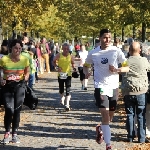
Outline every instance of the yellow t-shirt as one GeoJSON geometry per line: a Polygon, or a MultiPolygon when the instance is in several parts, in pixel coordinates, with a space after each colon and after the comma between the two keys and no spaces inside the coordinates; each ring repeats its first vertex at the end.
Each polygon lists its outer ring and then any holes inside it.
{"type": "Polygon", "coordinates": [[[6,80],[12,80],[16,81],[23,80],[24,78],[24,69],[29,66],[29,62],[28,58],[27,58],[24,56],[20,55],[20,61],[16,62],[14,62],[11,60],[9,55],[5,55],[7,56],[3,56],[1,60],[0,58],[0,67],[4,68],[3,69],[3,74],[4,74],[3,78],[6,80]]]}
{"type": "Polygon", "coordinates": [[[58,62],[58,65],[62,70],[63,73],[67,73],[69,77],[70,75],[71,77],[71,55],[70,54],[67,56],[63,56],[61,52],[60,55],[58,62]]]}

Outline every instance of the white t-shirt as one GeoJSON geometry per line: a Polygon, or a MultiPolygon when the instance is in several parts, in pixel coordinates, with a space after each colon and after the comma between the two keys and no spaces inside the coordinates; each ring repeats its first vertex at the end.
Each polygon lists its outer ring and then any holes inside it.
{"type": "Polygon", "coordinates": [[[84,50],[86,51],[79,51],[80,61],[79,60],[79,65],[77,66],[82,67],[83,67],[83,63],[84,64],[88,54],[88,51],[84,50]]]}
{"type": "Polygon", "coordinates": [[[118,68],[118,64],[121,63],[123,63],[126,59],[123,52],[118,48],[115,46],[110,46],[106,49],[108,50],[101,50],[99,45],[97,48],[89,52],[88,56],[87,57],[85,62],[89,64],[93,64],[94,66],[94,87],[97,88],[111,89],[115,89],[119,87],[119,76],[116,72],[115,74],[110,72],[109,69],[109,65],[113,65],[116,68],[118,68]]]}

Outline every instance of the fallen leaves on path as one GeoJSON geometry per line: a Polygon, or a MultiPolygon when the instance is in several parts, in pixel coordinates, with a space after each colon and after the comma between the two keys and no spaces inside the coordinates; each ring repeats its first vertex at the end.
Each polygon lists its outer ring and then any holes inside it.
{"type": "MultiPolygon", "coordinates": [[[[120,97],[118,101],[117,113],[121,114],[119,115],[121,116],[125,116],[119,119],[121,120],[118,121],[120,121],[120,125],[122,126],[126,126],[125,125],[126,116],[125,118],[126,114],[124,109],[124,105],[123,98],[121,96],[120,94],[120,97]]],[[[145,143],[143,144],[137,143],[136,142],[134,146],[130,148],[126,148],[125,150],[150,150],[150,143],[145,143]]],[[[130,143],[126,142],[124,143],[127,145],[130,143]]]]}

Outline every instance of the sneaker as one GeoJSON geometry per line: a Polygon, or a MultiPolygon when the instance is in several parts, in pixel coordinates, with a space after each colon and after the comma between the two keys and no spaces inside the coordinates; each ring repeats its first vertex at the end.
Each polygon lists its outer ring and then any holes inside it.
{"type": "Polygon", "coordinates": [[[66,111],[69,111],[70,109],[71,108],[66,108],[66,111]]]}
{"type": "Polygon", "coordinates": [[[70,107],[66,106],[65,110],[68,111],[70,110],[70,107]]]}
{"type": "Polygon", "coordinates": [[[86,87],[83,89],[87,91],[87,88],[86,87]]]}
{"type": "Polygon", "coordinates": [[[0,142],[3,144],[8,144],[10,141],[10,133],[6,132],[4,136],[4,139],[0,142]]]}
{"type": "Polygon", "coordinates": [[[60,104],[64,105],[65,97],[63,96],[60,101],[60,104]]]}
{"type": "Polygon", "coordinates": [[[96,141],[99,145],[100,144],[103,142],[103,134],[101,128],[101,127],[102,126],[98,125],[96,127],[96,141]]]}
{"type": "Polygon", "coordinates": [[[106,150],[112,150],[111,146],[106,146],[106,150]]]}
{"type": "Polygon", "coordinates": [[[12,143],[20,143],[19,139],[17,135],[18,134],[13,134],[12,137],[12,143]]]}
{"type": "Polygon", "coordinates": [[[47,73],[52,73],[50,71],[47,73]]]}

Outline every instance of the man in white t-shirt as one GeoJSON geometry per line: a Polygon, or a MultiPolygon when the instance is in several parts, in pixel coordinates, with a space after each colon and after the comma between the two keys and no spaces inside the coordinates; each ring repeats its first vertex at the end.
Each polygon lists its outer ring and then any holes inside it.
{"type": "Polygon", "coordinates": [[[83,69],[86,77],[90,76],[89,70],[90,64],[93,64],[94,68],[94,77],[95,97],[97,106],[99,107],[102,118],[102,123],[98,125],[97,125],[96,129],[97,135],[96,141],[99,145],[103,141],[103,137],[106,144],[106,150],[111,150],[111,146],[110,141],[111,137],[111,133],[109,125],[109,122],[112,121],[113,116],[115,111],[118,97],[119,77],[118,73],[113,73],[111,69],[111,67],[118,68],[118,63],[123,63],[126,59],[123,53],[120,49],[115,46],[111,46],[111,35],[110,30],[106,29],[102,29],[100,32],[100,37],[99,37],[101,45],[96,48],[90,52],[89,53],[86,59],[83,69]]]}

